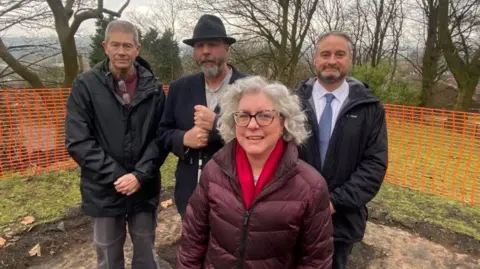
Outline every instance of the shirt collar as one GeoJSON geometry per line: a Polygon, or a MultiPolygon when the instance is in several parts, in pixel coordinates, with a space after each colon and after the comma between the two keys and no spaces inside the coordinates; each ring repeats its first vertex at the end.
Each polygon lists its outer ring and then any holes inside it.
{"type": "Polygon", "coordinates": [[[326,94],[331,93],[334,95],[337,100],[341,101],[345,99],[348,95],[349,90],[349,86],[345,79],[340,87],[331,92],[327,91],[317,80],[314,84],[313,89],[317,99],[322,99],[326,94]]]}
{"type": "Polygon", "coordinates": [[[233,72],[232,68],[229,67],[229,69],[228,73],[227,73],[219,87],[216,89],[211,89],[205,81],[205,86],[208,91],[212,92],[216,92],[220,89],[226,84],[228,84],[232,76],[233,72]]]}

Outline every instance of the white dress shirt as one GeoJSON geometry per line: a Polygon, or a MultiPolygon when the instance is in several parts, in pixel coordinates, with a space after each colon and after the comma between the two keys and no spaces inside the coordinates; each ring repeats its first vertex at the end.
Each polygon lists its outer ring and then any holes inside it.
{"type": "Polygon", "coordinates": [[[217,89],[213,89],[209,87],[206,81],[205,82],[205,90],[206,96],[207,106],[210,110],[214,111],[226,90],[226,89],[231,78],[233,73],[232,69],[230,67],[229,71],[222,82],[222,83],[217,89]]]}
{"type": "Polygon", "coordinates": [[[331,105],[332,109],[332,125],[331,132],[333,132],[336,121],[338,117],[340,111],[343,105],[349,94],[349,85],[345,80],[340,87],[331,92],[327,91],[317,80],[313,86],[313,90],[312,95],[316,111],[317,121],[321,120],[320,119],[326,104],[326,98],[323,97],[328,93],[332,93],[335,97],[332,101],[331,105]]]}

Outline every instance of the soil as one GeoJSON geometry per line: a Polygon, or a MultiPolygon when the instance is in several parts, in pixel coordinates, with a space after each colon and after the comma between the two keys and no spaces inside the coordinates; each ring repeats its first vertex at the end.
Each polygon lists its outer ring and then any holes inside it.
{"type": "Polygon", "coordinates": [[[0,268],[9,268],[22,269],[27,268],[34,263],[40,263],[48,260],[56,254],[69,251],[73,249],[78,245],[89,241],[91,233],[90,220],[87,216],[83,215],[80,209],[72,209],[63,220],[53,223],[39,225],[28,231],[13,235],[12,239],[18,238],[18,241],[13,242],[7,238],[7,242],[12,243],[0,249],[0,268]],[[40,257],[36,256],[30,257],[28,252],[38,243],[40,246],[40,257]],[[66,232],[57,228],[62,221],[66,232]]]}
{"type": "MultiPolygon", "coordinates": [[[[371,205],[369,207],[369,221],[377,224],[395,227],[399,227],[412,233],[420,236],[445,247],[453,250],[456,252],[471,255],[480,259],[480,241],[470,236],[449,230],[443,228],[433,224],[423,221],[415,221],[407,220],[397,221],[392,219],[386,211],[379,207],[371,205]]],[[[464,220],[468,222],[469,220],[464,220]]]]}
{"type": "MultiPolygon", "coordinates": [[[[388,214],[379,208],[370,207],[370,221],[364,241],[355,245],[349,260],[348,269],[384,268],[480,268],[480,241],[465,235],[446,230],[424,222],[404,222],[392,221],[388,214]]],[[[54,223],[40,225],[28,231],[13,236],[16,242],[6,241],[11,244],[0,249],[0,268],[13,268],[17,269],[30,268],[43,269],[66,268],[95,268],[95,256],[92,246],[90,219],[77,210],[72,210],[65,219],[54,223]],[[41,256],[29,257],[28,251],[38,243],[41,247],[41,256]],[[58,226],[60,222],[64,223],[65,231],[60,230],[58,226]]],[[[160,211],[157,232],[156,249],[164,268],[170,268],[169,264],[173,267],[178,246],[178,238],[181,228],[180,220],[174,205],[160,211]]],[[[126,249],[127,265],[129,255],[131,255],[131,245],[127,239],[126,249]]],[[[162,201],[171,198],[171,192],[164,192],[162,196],[162,201]]]]}

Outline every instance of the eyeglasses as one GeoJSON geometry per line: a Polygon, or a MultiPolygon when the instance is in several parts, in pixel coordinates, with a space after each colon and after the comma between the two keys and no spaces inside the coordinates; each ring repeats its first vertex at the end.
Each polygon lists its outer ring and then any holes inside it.
{"type": "Polygon", "coordinates": [[[237,125],[241,127],[245,127],[249,125],[251,118],[255,118],[256,121],[258,125],[262,126],[266,126],[270,125],[273,121],[275,115],[280,114],[274,110],[264,110],[258,112],[253,115],[249,114],[245,112],[237,112],[233,113],[233,117],[236,124],[237,125]]]}
{"type": "Polygon", "coordinates": [[[125,104],[129,105],[131,103],[131,99],[127,89],[126,83],[122,80],[119,80],[118,82],[118,86],[120,90],[122,93],[122,97],[125,103],[125,104]]]}

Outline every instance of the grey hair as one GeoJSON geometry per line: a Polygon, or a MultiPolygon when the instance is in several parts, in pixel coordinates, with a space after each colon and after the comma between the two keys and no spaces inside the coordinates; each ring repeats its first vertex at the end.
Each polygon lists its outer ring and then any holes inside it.
{"type": "Polygon", "coordinates": [[[277,82],[269,83],[264,77],[258,76],[252,76],[237,80],[227,88],[226,92],[220,101],[220,108],[221,110],[217,125],[220,134],[225,142],[229,142],[235,138],[235,130],[236,126],[233,115],[237,110],[240,100],[245,95],[251,93],[264,93],[272,100],[275,110],[280,113],[284,120],[284,131],[282,136],[285,141],[293,141],[296,145],[300,145],[305,141],[309,134],[306,125],[306,116],[301,110],[300,102],[298,96],[290,92],[288,88],[282,84],[277,82]]]}
{"type": "Polygon", "coordinates": [[[353,44],[352,40],[349,36],[349,35],[343,32],[339,31],[329,31],[331,32],[327,32],[319,36],[316,43],[316,50],[318,53],[318,49],[320,42],[330,36],[337,36],[342,38],[346,40],[348,44],[349,50],[350,55],[353,55],[353,44]]]}
{"type": "Polygon", "coordinates": [[[107,26],[105,32],[105,36],[104,41],[108,41],[111,33],[114,32],[119,32],[131,34],[133,35],[135,43],[138,45],[139,44],[139,34],[137,28],[131,23],[127,21],[121,20],[112,20],[107,26]]]}

